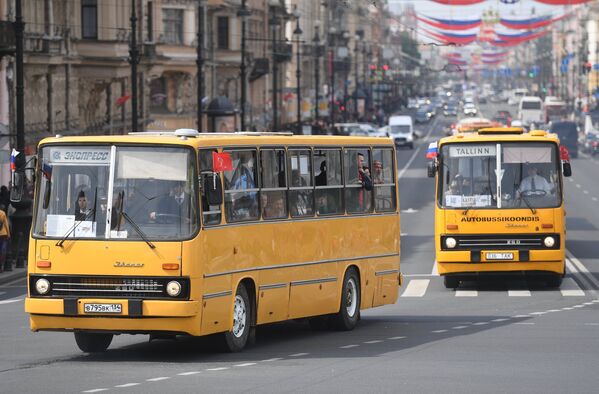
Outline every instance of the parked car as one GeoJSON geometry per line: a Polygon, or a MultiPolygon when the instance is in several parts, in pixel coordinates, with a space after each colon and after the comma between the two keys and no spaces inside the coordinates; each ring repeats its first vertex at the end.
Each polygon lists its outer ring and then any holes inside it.
{"type": "Polygon", "coordinates": [[[582,142],[582,151],[593,156],[598,153],[599,153],[599,135],[594,133],[589,133],[587,134],[586,134],[582,142]]]}
{"type": "Polygon", "coordinates": [[[389,135],[384,132],[381,133],[380,128],[379,128],[372,124],[368,123],[360,123],[358,124],[361,130],[366,132],[368,136],[375,137],[389,137],[387,136],[389,135]]]}
{"type": "Polygon", "coordinates": [[[552,122],[549,129],[550,132],[557,134],[561,144],[567,148],[572,158],[577,158],[578,154],[578,128],[575,122],[569,121],[560,121],[558,122],[552,122]]]}

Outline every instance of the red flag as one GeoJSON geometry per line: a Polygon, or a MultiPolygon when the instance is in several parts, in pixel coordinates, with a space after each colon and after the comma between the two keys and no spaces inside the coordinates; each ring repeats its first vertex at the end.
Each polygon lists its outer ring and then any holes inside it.
{"type": "Polygon", "coordinates": [[[218,172],[229,171],[233,170],[232,160],[230,154],[225,152],[221,153],[214,152],[212,153],[213,163],[213,171],[218,172]]]}
{"type": "Polygon", "coordinates": [[[119,106],[123,105],[123,104],[131,98],[131,95],[124,95],[120,97],[116,100],[116,105],[119,106]]]}

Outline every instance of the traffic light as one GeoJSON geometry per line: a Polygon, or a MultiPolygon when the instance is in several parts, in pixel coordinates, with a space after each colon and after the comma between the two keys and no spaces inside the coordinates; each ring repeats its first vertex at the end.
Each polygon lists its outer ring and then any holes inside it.
{"type": "Polygon", "coordinates": [[[590,73],[590,72],[592,68],[592,63],[588,61],[586,63],[582,65],[582,74],[586,74],[590,73]]]}
{"type": "Polygon", "coordinates": [[[389,66],[386,64],[384,64],[383,67],[382,67],[384,71],[388,71],[389,70],[389,66]]]}
{"type": "Polygon", "coordinates": [[[375,71],[377,67],[375,64],[371,64],[370,67],[370,69],[371,71],[375,71]]]}

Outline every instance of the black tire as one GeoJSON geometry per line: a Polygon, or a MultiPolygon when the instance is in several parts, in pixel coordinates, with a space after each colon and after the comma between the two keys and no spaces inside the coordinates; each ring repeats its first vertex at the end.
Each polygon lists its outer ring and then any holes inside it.
{"type": "Polygon", "coordinates": [[[452,276],[445,275],[443,279],[445,288],[450,289],[454,289],[458,287],[459,285],[459,278],[452,276]]]}
{"type": "Polygon", "coordinates": [[[340,308],[338,313],[334,314],[331,318],[331,323],[333,328],[340,331],[350,331],[356,326],[359,319],[361,298],[359,277],[354,267],[347,270],[344,276],[341,297],[340,308]]]}
{"type": "Polygon", "coordinates": [[[231,331],[222,334],[223,340],[224,350],[228,352],[238,352],[246,347],[251,329],[252,305],[249,298],[247,290],[244,284],[240,284],[236,292],[233,307],[233,327],[231,331]]]}
{"type": "Polygon", "coordinates": [[[546,286],[550,288],[559,288],[561,285],[563,280],[563,276],[561,275],[555,275],[549,277],[545,280],[546,286]]]}
{"type": "Polygon", "coordinates": [[[77,331],[74,334],[76,342],[81,351],[88,353],[98,353],[105,352],[111,343],[113,338],[113,334],[93,333],[77,331]]]}

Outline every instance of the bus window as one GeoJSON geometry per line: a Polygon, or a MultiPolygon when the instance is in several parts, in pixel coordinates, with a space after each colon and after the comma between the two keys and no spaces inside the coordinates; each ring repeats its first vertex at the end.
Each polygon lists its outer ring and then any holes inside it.
{"type": "Polygon", "coordinates": [[[375,202],[375,208],[377,212],[395,211],[396,207],[395,192],[395,181],[394,172],[393,149],[373,149],[373,165],[371,173],[374,188],[375,202]]]}
{"type": "Polygon", "coordinates": [[[237,150],[229,151],[233,166],[232,171],[224,171],[225,185],[225,209],[227,223],[252,220],[256,220],[260,217],[258,197],[258,189],[256,165],[256,149],[248,149],[246,150],[237,150]]]}
{"type": "Polygon", "coordinates": [[[293,150],[289,149],[290,173],[290,181],[289,202],[290,212],[292,217],[298,217],[313,216],[314,212],[313,198],[314,198],[311,154],[310,150],[293,150]]]}
{"type": "MultiPolygon", "coordinates": [[[[207,197],[202,193],[201,202],[203,225],[213,225],[220,224],[222,216],[220,206],[216,205],[209,205],[207,197]]],[[[203,149],[199,151],[199,156],[200,174],[202,174],[202,180],[206,177],[212,177],[213,167],[213,159],[212,155],[217,149],[203,149]]]]}
{"type": "Polygon", "coordinates": [[[371,176],[370,171],[370,151],[365,147],[360,149],[346,149],[344,163],[345,187],[345,198],[346,208],[348,213],[355,213],[372,212],[373,208],[372,203],[372,192],[365,188],[364,181],[371,176]]]}
{"type": "Polygon", "coordinates": [[[314,151],[314,166],[316,174],[315,176],[316,210],[319,215],[339,214],[343,213],[343,191],[342,174],[341,149],[321,149],[314,151]]]}
{"type": "Polygon", "coordinates": [[[261,163],[260,167],[261,173],[260,205],[262,210],[262,217],[265,219],[274,219],[287,218],[286,184],[285,167],[285,149],[263,149],[260,151],[261,163]]]}

